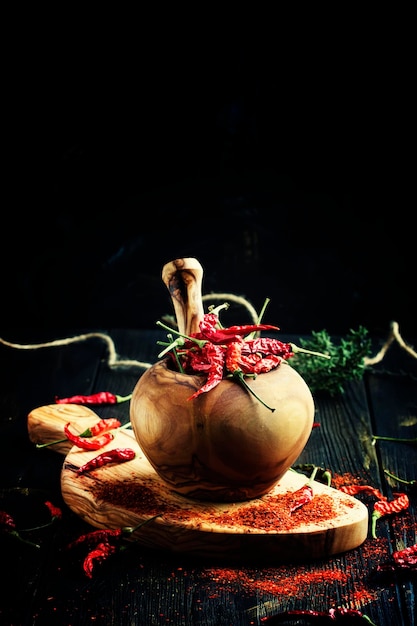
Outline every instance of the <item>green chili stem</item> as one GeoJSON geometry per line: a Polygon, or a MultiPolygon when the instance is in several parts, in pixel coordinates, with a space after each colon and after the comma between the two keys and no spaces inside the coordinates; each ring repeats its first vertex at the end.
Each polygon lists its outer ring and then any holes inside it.
{"type": "Polygon", "coordinates": [[[381,513],[377,511],[373,511],[371,518],[371,535],[373,539],[377,539],[376,529],[376,525],[378,520],[382,517],[381,513]]]}
{"type": "Polygon", "coordinates": [[[326,354],[314,351],[309,350],[298,346],[296,344],[290,343],[293,353],[300,353],[309,354],[313,356],[316,356],[327,359],[331,359],[331,356],[326,354]]]}
{"type": "Polygon", "coordinates": [[[10,530],[12,531],[8,531],[8,534],[12,536],[16,539],[21,542],[29,545],[38,549],[40,548],[40,545],[32,542],[23,538],[16,530],[10,530]]]}
{"type": "Polygon", "coordinates": [[[184,341],[180,341],[180,338],[189,340],[197,344],[201,349],[207,341],[205,340],[200,340],[181,333],[171,328],[158,320],[156,323],[159,327],[160,326],[166,330],[177,335],[177,339],[167,346],[158,356],[159,359],[171,350],[179,345],[183,345],[184,341]]]}
{"type": "Polygon", "coordinates": [[[395,475],[387,470],[384,470],[384,473],[398,482],[409,485],[415,485],[417,484],[417,480],[413,480],[409,481],[401,478],[396,475],[395,475]]]}
{"type": "Polygon", "coordinates": [[[244,373],[240,370],[236,370],[232,373],[232,377],[238,380],[239,383],[247,390],[264,406],[272,412],[274,412],[276,408],[272,408],[265,403],[254,391],[247,383],[244,378],[244,373]]]}
{"type": "Polygon", "coordinates": [[[158,517],[161,517],[161,514],[157,514],[153,516],[145,520],[144,520],[134,527],[123,527],[122,530],[123,534],[130,535],[143,526],[149,523],[158,517]]]}
{"type": "Polygon", "coordinates": [[[417,437],[415,438],[397,438],[393,437],[383,436],[372,435],[372,439],[375,440],[389,441],[396,442],[408,443],[413,444],[417,444],[417,437]]]}
{"type": "MultiPolygon", "coordinates": [[[[184,374],[184,369],[178,355],[178,353],[175,347],[173,348],[173,352],[178,368],[180,373],[184,374]]],[[[167,336],[170,341],[172,342],[173,340],[173,336],[172,334],[168,334],[167,336]]]]}
{"type": "Polygon", "coordinates": [[[116,395],[117,402],[118,404],[121,403],[128,401],[132,398],[132,393],[125,396],[116,395]]]}

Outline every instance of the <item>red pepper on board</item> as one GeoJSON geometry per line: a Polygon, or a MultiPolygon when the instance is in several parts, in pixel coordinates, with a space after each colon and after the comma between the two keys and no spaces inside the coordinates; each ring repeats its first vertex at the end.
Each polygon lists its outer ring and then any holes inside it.
{"type": "Polygon", "coordinates": [[[110,430],[115,429],[121,427],[121,422],[116,418],[106,418],[100,420],[95,424],[84,431],[79,435],[82,437],[94,437],[99,435],[110,430]]]}
{"type": "Polygon", "coordinates": [[[104,452],[95,457],[77,469],[77,474],[82,474],[109,464],[112,463],[123,463],[131,460],[135,458],[136,454],[134,450],[130,448],[115,448],[115,449],[104,452]]]}
{"type": "Polygon", "coordinates": [[[71,397],[63,398],[55,397],[55,403],[60,404],[80,404],[84,405],[105,404],[116,404],[131,400],[132,394],[126,396],[122,396],[111,393],[107,391],[104,391],[89,395],[75,395],[71,397]]]}
{"type": "Polygon", "coordinates": [[[397,498],[389,502],[385,500],[378,500],[374,505],[374,506],[371,518],[371,528],[372,538],[376,539],[376,524],[378,519],[383,516],[400,512],[406,510],[409,506],[409,497],[405,494],[400,494],[397,498]]]}
{"type": "Polygon", "coordinates": [[[97,437],[92,438],[84,437],[78,435],[74,435],[69,429],[71,424],[69,421],[64,427],[64,432],[67,438],[74,444],[83,449],[90,450],[97,450],[101,448],[107,444],[114,439],[114,435],[110,432],[106,432],[101,435],[97,437]]]}
{"type": "Polygon", "coordinates": [[[315,467],[307,483],[299,489],[293,493],[294,498],[291,504],[290,509],[290,513],[292,513],[299,508],[313,499],[313,491],[312,484],[319,468],[320,467],[315,467]]]}

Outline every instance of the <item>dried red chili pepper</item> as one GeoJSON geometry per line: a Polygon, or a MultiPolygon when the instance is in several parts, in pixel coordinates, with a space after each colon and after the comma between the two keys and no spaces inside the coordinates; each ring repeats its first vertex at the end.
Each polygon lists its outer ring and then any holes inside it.
{"type": "Polygon", "coordinates": [[[77,474],[82,474],[109,464],[112,463],[123,463],[131,460],[135,458],[136,454],[134,450],[130,448],[115,448],[115,449],[104,452],[95,457],[83,465],[76,469],[77,474]]]}
{"type": "Polygon", "coordinates": [[[95,548],[88,553],[84,560],[83,564],[83,568],[86,574],[90,578],[92,578],[94,565],[96,561],[100,563],[107,559],[111,554],[116,553],[117,547],[107,542],[103,542],[98,544],[95,548]]]}
{"type": "Polygon", "coordinates": [[[389,502],[385,500],[378,500],[374,505],[374,506],[371,518],[371,528],[372,538],[376,539],[376,524],[378,519],[383,516],[400,512],[406,510],[409,506],[409,497],[405,494],[401,494],[396,498],[389,502]]]}
{"type": "Polygon", "coordinates": [[[417,568],[417,543],[401,550],[397,551],[392,554],[392,558],[397,565],[406,566],[412,566],[414,569],[417,568]]]}
{"type": "Polygon", "coordinates": [[[99,435],[110,430],[115,429],[121,427],[121,422],[116,418],[106,418],[102,419],[91,427],[88,428],[79,435],[82,437],[94,437],[99,435]]]}
{"type": "Polygon", "coordinates": [[[350,623],[357,620],[365,621],[372,626],[377,626],[370,619],[360,611],[355,609],[331,609],[327,612],[314,610],[288,610],[272,616],[261,618],[261,622],[271,626],[287,622],[289,618],[295,617],[305,616],[309,618],[316,618],[322,623],[331,623],[340,621],[341,622],[350,623]]]}
{"type": "Polygon", "coordinates": [[[67,438],[74,444],[79,447],[83,449],[90,450],[97,450],[101,448],[107,444],[114,439],[114,435],[111,432],[107,432],[97,437],[92,438],[84,437],[78,435],[74,435],[69,429],[71,424],[69,421],[64,427],[64,432],[67,438]]]}
{"type": "Polygon", "coordinates": [[[218,316],[212,312],[204,315],[203,320],[201,320],[199,325],[200,331],[198,338],[202,337],[215,344],[226,344],[232,342],[238,337],[242,337],[258,331],[267,330],[279,330],[279,328],[275,326],[266,324],[259,324],[237,325],[226,328],[219,328],[220,324],[218,316]]]}
{"type": "Polygon", "coordinates": [[[60,404],[79,404],[84,405],[107,404],[118,404],[130,400],[132,396],[132,393],[126,396],[122,396],[118,395],[105,391],[87,395],[76,395],[69,397],[65,398],[61,398],[55,397],[55,403],[60,404]]]}
{"type": "Polygon", "coordinates": [[[51,516],[51,521],[62,519],[62,512],[60,508],[55,506],[49,501],[45,501],[45,506],[49,509],[51,516]]]}
{"type": "Polygon", "coordinates": [[[339,490],[349,495],[356,495],[359,493],[366,493],[374,496],[380,500],[387,500],[387,497],[382,494],[378,489],[373,487],[369,485],[362,485],[350,484],[352,485],[343,486],[339,487],[339,490]]]}
{"type": "Polygon", "coordinates": [[[276,339],[270,338],[262,338],[262,337],[244,341],[243,354],[250,353],[256,353],[258,352],[267,355],[276,355],[281,357],[286,360],[293,356],[294,356],[292,344],[282,342],[276,339]]]}
{"type": "Polygon", "coordinates": [[[69,544],[68,543],[67,549],[72,549],[78,546],[82,545],[86,545],[89,547],[93,545],[96,545],[101,542],[109,543],[110,540],[118,540],[122,536],[123,532],[123,528],[118,528],[114,529],[100,529],[89,532],[79,536],[78,538],[69,544]]]}
{"type": "Polygon", "coordinates": [[[292,513],[296,510],[312,500],[314,495],[312,485],[316,475],[319,468],[315,467],[307,483],[293,493],[293,499],[290,508],[290,513],[292,513]]]}
{"type": "Polygon", "coordinates": [[[394,572],[398,572],[402,573],[410,571],[417,571],[417,543],[408,547],[393,553],[391,558],[391,562],[379,564],[376,569],[376,573],[394,572]]]}
{"type": "Polygon", "coordinates": [[[207,342],[202,349],[202,354],[207,362],[208,366],[206,383],[187,399],[191,400],[212,389],[220,383],[223,377],[223,371],[225,358],[224,351],[220,346],[207,342]]]}

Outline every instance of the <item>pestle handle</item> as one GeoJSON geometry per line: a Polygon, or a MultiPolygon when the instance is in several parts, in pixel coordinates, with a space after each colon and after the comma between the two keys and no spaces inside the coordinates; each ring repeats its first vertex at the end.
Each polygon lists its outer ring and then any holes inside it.
{"type": "Polygon", "coordinates": [[[197,259],[193,258],[179,258],[164,265],[162,272],[162,280],[167,287],[172,299],[176,316],[178,331],[182,334],[188,335],[199,332],[199,323],[203,319],[204,313],[202,298],[202,286],[203,268],[197,259]]]}

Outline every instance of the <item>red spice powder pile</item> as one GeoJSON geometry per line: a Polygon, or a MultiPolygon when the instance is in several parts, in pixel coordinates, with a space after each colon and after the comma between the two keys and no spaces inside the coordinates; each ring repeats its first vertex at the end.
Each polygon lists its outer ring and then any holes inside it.
{"type": "Polygon", "coordinates": [[[139,481],[129,481],[105,483],[96,482],[95,493],[96,498],[144,515],[160,515],[175,522],[186,522],[195,521],[197,525],[204,522],[224,526],[240,527],[248,533],[252,529],[269,532],[280,531],[288,531],[307,524],[320,523],[335,517],[337,513],[333,499],[327,494],[316,494],[312,500],[290,514],[290,506],[293,496],[292,492],[275,495],[269,495],[263,499],[256,499],[250,503],[224,511],[215,511],[212,506],[208,505],[206,510],[184,507],[172,500],[168,501],[155,490],[145,484],[143,480],[139,481]]]}

